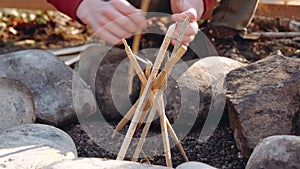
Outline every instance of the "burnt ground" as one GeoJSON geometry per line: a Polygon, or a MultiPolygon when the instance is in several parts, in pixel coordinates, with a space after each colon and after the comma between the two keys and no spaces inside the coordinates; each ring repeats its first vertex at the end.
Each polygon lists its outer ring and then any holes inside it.
{"type": "MultiPolygon", "coordinates": [[[[2,10],[0,22],[2,29],[0,29],[0,54],[3,54],[15,51],[27,49],[50,49],[81,45],[85,43],[92,34],[90,29],[75,22],[57,13],[34,12],[34,17],[30,17],[26,11],[21,15],[4,12],[2,10]]],[[[233,136],[233,133],[229,126],[229,122],[225,110],[222,120],[212,136],[204,143],[198,142],[199,132],[196,130],[192,132],[182,140],[183,146],[190,160],[203,162],[219,168],[238,169],[244,169],[247,162],[247,159],[239,155],[239,151],[236,147],[233,136]]],[[[251,63],[267,56],[271,53],[280,49],[285,56],[299,58],[300,56],[300,41],[299,37],[267,38],[261,38],[254,40],[249,40],[236,36],[229,38],[217,38],[212,35],[210,39],[219,54],[245,63],[251,63]]],[[[98,157],[115,159],[116,155],[104,150],[91,140],[82,128],[79,123],[74,123],[63,128],[73,139],[77,147],[79,157],[98,157]]],[[[273,18],[263,19],[257,16],[249,27],[249,31],[262,31],[267,32],[290,31],[286,28],[278,25],[278,18],[273,18]]],[[[172,158],[174,167],[183,162],[183,158],[177,148],[172,148],[172,158]]],[[[149,159],[152,164],[166,165],[162,154],[149,159]]],[[[205,28],[205,23],[199,27],[205,28]]],[[[141,162],[145,162],[143,159],[141,162]]]]}

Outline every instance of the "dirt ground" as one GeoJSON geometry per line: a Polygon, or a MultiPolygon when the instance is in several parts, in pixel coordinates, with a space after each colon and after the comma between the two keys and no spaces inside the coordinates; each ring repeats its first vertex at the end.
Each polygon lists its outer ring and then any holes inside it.
{"type": "MultiPolygon", "coordinates": [[[[0,54],[3,54],[15,51],[27,49],[50,49],[81,45],[86,43],[92,32],[89,28],[72,21],[68,18],[56,12],[36,12],[32,13],[16,11],[17,13],[1,11],[0,28],[0,54]]],[[[236,147],[233,137],[233,133],[229,126],[229,122],[225,111],[222,121],[219,126],[210,139],[204,143],[199,143],[197,139],[197,131],[190,133],[182,142],[185,150],[190,160],[203,162],[219,168],[238,169],[245,168],[247,159],[239,155],[239,151],[236,147]]],[[[266,57],[271,53],[277,50],[281,50],[284,55],[289,57],[300,58],[300,37],[268,38],[261,38],[254,40],[244,39],[238,36],[231,38],[210,38],[220,56],[224,56],[246,63],[250,63],[266,57]]],[[[89,139],[86,133],[81,129],[80,124],[75,123],[63,129],[75,140],[79,157],[89,157],[116,158],[116,155],[102,149],[89,139]]],[[[277,24],[278,18],[264,18],[256,17],[249,27],[249,32],[255,32],[259,31],[268,32],[286,32],[291,30],[277,24]]],[[[172,152],[174,167],[183,162],[183,160],[178,150],[175,147],[172,152]]],[[[156,164],[165,165],[163,154],[150,159],[151,163],[156,164]]],[[[199,26],[205,28],[205,24],[199,26]]]]}

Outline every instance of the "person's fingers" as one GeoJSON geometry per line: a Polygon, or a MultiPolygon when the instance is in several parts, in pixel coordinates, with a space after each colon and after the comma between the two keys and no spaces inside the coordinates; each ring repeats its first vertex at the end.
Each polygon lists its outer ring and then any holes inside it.
{"type": "Polygon", "coordinates": [[[111,44],[121,44],[121,38],[116,35],[110,31],[107,25],[111,25],[106,23],[110,21],[107,19],[103,19],[102,17],[101,21],[95,22],[96,19],[90,19],[94,21],[90,22],[89,21],[91,28],[95,31],[95,35],[105,41],[111,44]]]}
{"type": "Polygon", "coordinates": [[[104,40],[109,43],[115,45],[121,44],[122,43],[121,38],[118,37],[112,33],[105,29],[99,29],[96,33],[95,31],[96,36],[102,38],[100,39],[104,40]]]}
{"type": "MultiPolygon", "coordinates": [[[[198,26],[197,22],[193,22],[188,24],[186,29],[184,33],[185,37],[186,36],[196,35],[198,32],[198,26]]],[[[176,28],[174,35],[176,37],[178,37],[180,32],[182,28],[182,23],[177,23],[176,28]]]]}
{"type": "Polygon", "coordinates": [[[139,12],[141,13],[132,14],[127,16],[133,21],[134,21],[135,24],[138,25],[139,28],[143,28],[146,27],[147,23],[146,25],[146,20],[143,14],[144,13],[139,12]]]}
{"type": "Polygon", "coordinates": [[[140,10],[134,7],[126,1],[124,0],[112,0],[114,1],[110,1],[112,6],[112,9],[107,9],[104,14],[107,17],[113,21],[117,22],[118,24],[129,32],[135,32],[140,28],[144,27],[146,24],[146,20],[140,10]]]}
{"type": "Polygon", "coordinates": [[[196,21],[198,16],[197,17],[197,13],[196,9],[192,8],[191,8],[186,11],[181,13],[173,14],[172,16],[172,20],[176,22],[183,22],[188,15],[191,23],[192,22],[196,21]]]}
{"type": "Polygon", "coordinates": [[[112,33],[121,38],[128,37],[130,34],[131,36],[131,33],[126,31],[125,29],[124,29],[114,22],[111,22],[106,25],[104,27],[112,33]]]}
{"type": "MultiPolygon", "coordinates": [[[[181,43],[183,45],[189,46],[187,45],[192,42],[194,40],[195,36],[184,36],[181,43]]],[[[173,38],[171,42],[173,46],[174,45],[177,43],[177,39],[175,38],[174,40],[173,38]]]]}
{"type": "Polygon", "coordinates": [[[124,0],[112,0],[108,2],[112,4],[111,5],[119,11],[121,11],[123,14],[127,15],[134,14],[140,12],[140,10],[139,10],[130,4],[128,1],[124,0]]]}
{"type": "Polygon", "coordinates": [[[113,10],[111,11],[110,11],[106,13],[105,12],[105,16],[110,19],[112,23],[113,22],[117,24],[123,29],[127,30],[129,32],[136,32],[140,26],[136,24],[133,20],[130,19],[130,17],[124,15],[118,11],[114,10],[113,10]]]}
{"type": "Polygon", "coordinates": [[[191,35],[193,36],[184,36],[182,42],[182,44],[186,44],[186,45],[190,43],[194,40],[195,36],[196,35],[191,35]]]}
{"type": "Polygon", "coordinates": [[[111,3],[113,7],[114,7],[124,15],[129,16],[135,23],[141,25],[139,24],[144,24],[145,22],[146,21],[144,16],[143,15],[142,11],[138,9],[131,5],[128,1],[124,0],[112,0],[111,3]],[[135,16],[130,16],[130,15],[134,15],[135,16]]]}

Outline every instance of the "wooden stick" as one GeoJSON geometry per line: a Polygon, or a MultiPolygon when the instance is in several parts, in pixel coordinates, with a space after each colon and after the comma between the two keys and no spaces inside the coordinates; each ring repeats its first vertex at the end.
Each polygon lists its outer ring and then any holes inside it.
{"type": "Polygon", "coordinates": [[[152,67],[152,62],[147,59],[144,59],[135,54],[134,53],[135,58],[139,61],[145,64],[145,65],[150,64],[152,67]]]}
{"type": "MultiPolygon", "coordinates": [[[[148,133],[150,126],[155,114],[155,111],[150,111],[147,121],[142,132],[142,134],[134,154],[133,159],[135,160],[139,155],[142,149],[142,147],[145,141],[145,139],[148,133]]],[[[156,108],[159,113],[159,115],[164,115],[165,117],[167,126],[169,130],[170,134],[172,138],[176,143],[185,160],[188,161],[188,159],[179,140],[174,131],[170,123],[165,115],[166,114],[162,112],[165,110],[162,110],[158,107],[156,108]]],[[[163,72],[170,72],[172,67],[170,66],[175,63],[174,62],[175,60],[179,60],[180,57],[178,56],[183,56],[184,52],[187,48],[184,46],[182,46],[175,55],[176,56],[171,56],[170,60],[167,63],[165,67],[163,72]]],[[[159,90],[159,91],[156,97],[155,96],[156,94],[153,95],[152,93],[149,94],[149,98],[150,102],[154,105],[156,104],[160,104],[161,103],[156,103],[156,99],[160,97],[161,97],[163,90],[159,90]]],[[[157,77],[164,77],[164,79],[160,78],[161,79],[159,84],[156,85],[159,86],[159,88],[163,85],[167,78],[167,76],[161,76],[163,75],[157,77]]],[[[166,73],[164,74],[168,75],[168,73],[166,73]]]]}
{"type": "Polygon", "coordinates": [[[171,40],[171,36],[173,35],[175,28],[174,24],[169,27],[169,28],[165,37],[161,48],[158,56],[155,61],[154,65],[148,80],[146,84],[145,88],[141,97],[135,113],[134,114],[133,118],[129,126],[128,130],[126,134],[120,150],[117,157],[117,160],[123,160],[127,151],[137,126],[137,123],[141,116],[142,110],[144,109],[147,99],[148,94],[151,88],[151,85],[153,81],[156,76],[165,55],[164,55],[171,40]]]}
{"type": "MultiPolygon", "coordinates": [[[[144,109],[144,111],[142,115],[140,120],[136,129],[136,133],[139,130],[147,114],[150,107],[151,107],[151,103],[149,102],[148,102],[144,109]]],[[[152,63],[151,62],[146,65],[145,75],[146,79],[148,79],[150,75],[152,66],[152,63]]],[[[141,96],[143,91],[145,87],[145,84],[143,84],[140,92],[140,96],[141,96]]]]}
{"type": "MultiPolygon", "coordinates": [[[[139,49],[140,42],[141,38],[141,30],[138,30],[138,32],[134,37],[132,48],[134,53],[136,53],[139,49]]],[[[146,13],[148,11],[151,1],[152,0],[143,0],[141,3],[141,7],[139,8],[143,11],[142,12],[146,13]]]]}
{"type": "Polygon", "coordinates": [[[187,16],[184,21],[182,25],[182,27],[180,31],[179,36],[177,40],[173,50],[171,56],[175,54],[181,45],[183,38],[185,32],[188,24],[189,22],[189,18],[190,20],[189,16],[187,16]]]}
{"type": "Polygon", "coordinates": [[[167,117],[165,115],[165,109],[164,104],[163,97],[160,97],[159,102],[159,106],[158,104],[161,113],[160,116],[160,122],[162,135],[164,150],[167,167],[172,167],[172,163],[171,156],[170,146],[168,134],[167,129],[167,117]]]}
{"type": "Polygon", "coordinates": [[[263,37],[268,38],[286,38],[291,37],[289,38],[294,37],[300,37],[300,32],[254,32],[247,34],[242,37],[245,39],[250,39],[255,40],[263,37]]]}
{"type": "MultiPolygon", "coordinates": [[[[168,128],[171,133],[171,136],[175,141],[179,148],[181,152],[185,152],[184,151],[174,131],[168,120],[167,119],[167,124],[168,128]]],[[[182,153],[186,161],[188,161],[187,157],[186,157],[185,153],[182,153]]],[[[168,63],[174,63],[174,62],[172,58],[176,58],[175,57],[173,57],[172,56],[170,62],[168,63]]],[[[166,67],[171,67],[166,65],[172,65],[170,64],[166,64],[165,68],[166,67]]],[[[138,76],[142,79],[143,79],[143,76],[138,76]]],[[[137,69],[135,70],[139,70],[138,67],[136,67],[137,69]]],[[[181,53],[183,52],[179,52],[177,53],[181,53]]],[[[151,113],[149,114],[153,114],[155,113],[151,113]]],[[[145,81],[143,80],[142,80],[140,81],[145,81]]],[[[151,97],[150,98],[154,98],[152,97],[151,97]]],[[[158,52],[160,53],[162,52],[158,52]]],[[[162,54],[158,54],[160,55],[162,54]]],[[[183,55],[182,53],[181,55],[183,55]]],[[[164,72],[166,72],[165,70],[164,72]]],[[[151,100],[153,99],[149,99],[151,100]]],[[[153,101],[152,103],[154,103],[153,101]]],[[[166,68],[165,69],[166,71],[166,68]]]]}
{"type": "Polygon", "coordinates": [[[147,65],[146,63],[146,68],[145,73],[146,79],[148,79],[150,75],[152,66],[152,62],[150,61],[149,60],[147,65]]]}
{"type": "Polygon", "coordinates": [[[157,97],[153,98],[153,104],[150,111],[149,115],[146,121],[146,123],[144,127],[139,141],[136,149],[133,155],[132,161],[137,161],[138,157],[142,150],[143,145],[146,140],[146,137],[148,133],[151,123],[152,122],[155,115],[155,111],[160,108],[157,107],[157,102],[156,100],[162,96],[163,91],[161,90],[157,93],[157,97]]]}
{"type": "Polygon", "coordinates": [[[119,132],[127,123],[132,117],[133,116],[137,106],[139,102],[139,98],[126,114],[118,124],[115,129],[111,137],[112,138],[114,138],[117,132],[119,132]]]}
{"type": "MultiPolygon", "coordinates": [[[[141,96],[144,90],[146,84],[147,79],[143,78],[145,77],[144,73],[138,63],[136,57],[131,50],[126,40],[124,39],[122,39],[123,43],[125,47],[125,50],[130,60],[131,64],[133,67],[137,72],[139,79],[141,79],[142,83],[142,87],[141,89],[140,96],[141,96]]],[[[140,119],[138,120],[138,124],[135,130],[135,134],[137,132],[140,127],[141,124],[144,120],[147,114],[148,110],[151,105],[150,106],[150,102],[147,102],[147,103],[142,114],[141,115],[140,119]]],[[[147,65],[147,69],[151,69],[152,63],[149,61],[147,65]]],[[[147,75],[145,75],[149,77],[150,72],[149,71],[151,70],[148,70],[147,75]]],[[[127,123],[126,121],[125,125],[127,123]]]]}
{"type": "Polygon", "coordinates": [[[175,143],[177,146],[183,157],[185,161],[186,162],[190,161],[189,160],[183,148],[183,147],[176,134],[169,121],[167,119],[166,123],[167,121],[168,132],[169,130],[170,135],[175,142],[175,143]]]}
{"type": "MultiPolygon", "coordinates": [[[[123,43],[124,44],[126,53],[132,64],[138,76],[142,83],[141,95],[147,80],[145,77],[145,75],[142,70],[137,61],[137,58],[132,51],[127,42],[125,39],[122,39],[123,43]]],[[[118,124],[115,129],[111,137],[114,138],[117,132],[119,132],[127,123],[132,117],[135,111],[138,104],[139,98],[134,105],[132,107],[126,114],[123,118],[118,124]]],[[[150,71],[152,66],[152,62],[148,60],[147,59],[146,70],[146,77],[149,77],[150,71]]]]}
{"type": "Polygon", "coordinates": [[[149,159],[148,160],[148,156],[143,152],[145,151],[143,151],[141,152],[148,165],[151,165],[151,163],[149,159]]]}
{"type": "Polygon", "coordinates": [[[185,46],[181,46],[176,53],[172,56],[171,57],[168,61],[163,69],[159,74],[153,83],[152,88],[153,89],[157,89],[161,88],[162,84],[166,78],[167,75],[170,74],[171,71],[174,66],[185,53],[187,51],[187,47],[185,46]]]}
{"type": "MultiPolygon", "coordinates": [[[[187,49],[185,46],[182,46],[175,55],[176,56],[171,56],[170,60],[168,61],[163,70],[159,75],[157,79],[160,79],[157,81],[161,82],[166,81],[162,78],[164,77],[165,79],[168,78],[164,75],[166,75],[171,71],[172,65],[175,65],[177,59],[177,62],[187,49]]],[[[175,142],[183,156],[186,161],[188,161],[188,159],[184,151],[182,146],[177,137],[171,125],[167,119],[167,126],[169,130],[171,136],[175,141],[175,142]]],[[[127,123],[129,118],[123,118],[116,128],[114,134],[117,130],[118,131],[127,123]]],[[[155,102],[155,94],[151,93],[150,94],[150,101],[153,105],[155,102]]],[[[142,81],[146,80],[146,78],[142,76],[138,76],[141,78],[141,82],[142,81]],[[142,80],[143,79],[145,80],[142,80]]],[[[139,65],[136,67],[136,71],[140,70],[139,65]]],[[[135,62],[137,61],[133,59],[134,63],[135,62]]],[[[160,85],[155,85],[158,86],[160,89],[160,85]]],[[[145,128],[147,125],[146,123],[146,125],[145,128]]],[[[135,107],[134,105],[133,107],[135,107]]],[[[151,115],[151,112],[150,113],[151,115]]],[[[154,116],[154,113],[153,114],[154,116]]],[[[152,119],[151,120],[152,122],[152,119]]],[[[150,125],[149,126],[150,128],[150,125]]],[[[147,133],[146,134],[147,136],[147,133]]]]}
{"type": "MultiPolygon", "coordinates": [[[[142,30],[143,29],[139,29],[134,37],[133,42],[132,49],[133,47],[133,52],[136,53],[139,49],[139,47],[142,35],[141,36],[142,30]]],[[[130,95],[132,93],[132,89],[134,73],[134,69],[131,65],[130,63],[129,72],[128,70],[129,75],[128,80],[128,94],[130,95]]],[[[141,3],[141,7],[140,7],[142,11],[142,12],[146,13],[148,11],[151,0],[143,0],[141,3]]]]}
{"type": "Polygon", "coordinates": [[[124,39],[122,39],[123,43],[125,47],[125,50],[129,59],[130,59],[130,62],[134,69],[135,69],[138,76],[142,83],[142,84],[146,84],[147,83],[147,79],[145,77],[144,73],[139,65],[135,56],[128,45],[127,41],[124,39]]]}
{"type": "MultiPolygon", "coordinates": [[[[135,70],[138,75],[139,78],[142,83],[142,86],[140,96],[141,96],[144,90],[144,88],[147,82],[147,77],[146,79],[145,75],[137,61],[137,60],[134,54],[125,39],[122,39],[125,49],[127,55],[130,60],[131,64],[135,70]]],[[[134,109],[131,108],[127,114],[124,117],[118,124],[115,129],[112,135],[112,138],[114,138],[115,134],[122,129],[133,115],[137,106],[138,102],[138,101],[133,105],[134,109]]],[[[150,71],[152,64],[149,60],[147,65],[145,65],[149,68],[146,68],[146,76],[148,76],[149,78],[150,71]],[[147,70],[148,69],[150,70],[147,70]]]]}

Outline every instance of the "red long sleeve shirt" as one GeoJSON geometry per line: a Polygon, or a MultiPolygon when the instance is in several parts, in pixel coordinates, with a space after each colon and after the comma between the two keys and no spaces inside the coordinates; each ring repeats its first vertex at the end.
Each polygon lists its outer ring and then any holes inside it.
{"type": "MultiPolygon", "coordinates": [[[[76,15],[76,11],[79,5],[83,0],[46,0],[50,3],[55,6],[58,10],[67,15],[73,19],[79,21],[79,20],[76,15]]],[[[206,12],[208,8],[213,4],[215,0],[203,0],[204,4],[204,15],[206,12]]],[[[166,0],[162,0],[164,1],[166,0]]]]}

